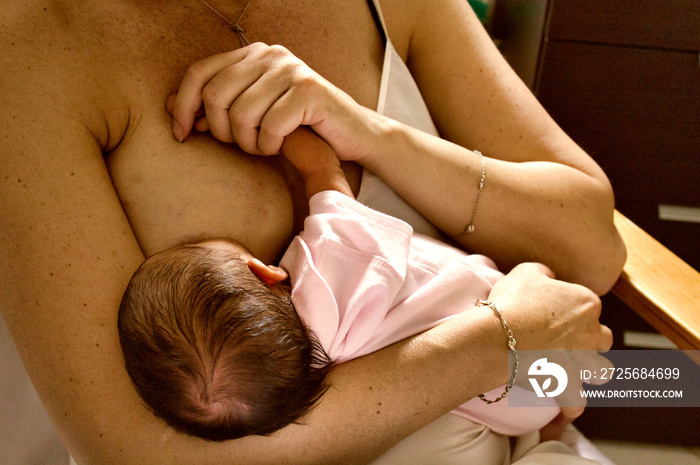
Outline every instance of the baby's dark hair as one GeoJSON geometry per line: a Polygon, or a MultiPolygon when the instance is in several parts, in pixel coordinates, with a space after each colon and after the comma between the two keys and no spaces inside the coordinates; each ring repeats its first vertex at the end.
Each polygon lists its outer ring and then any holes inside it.
{"type": "Polygon", "coordinates": [[[265,435],[297,421],[314,407],[327,388],[325,379],[333,365],[315,337],[301,322],[292,304],[289,291],[279,286],[270,287],[251,272],[245,262],[235,253],[193,245],[186,245],[166,250],[147,259],[132,277],[120,305],[118,328],[127,371],[140,395],[155,414],[179,431],[210,440],[226,440],[252,434],[265,435]]]}

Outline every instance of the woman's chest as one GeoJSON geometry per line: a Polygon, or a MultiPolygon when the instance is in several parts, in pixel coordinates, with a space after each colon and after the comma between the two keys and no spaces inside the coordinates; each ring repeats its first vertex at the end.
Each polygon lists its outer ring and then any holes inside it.
{"type": "MultiPolygon", "coordinates": [[[[235,145],[218,143],[209,136],[196,134],[179,144],[171,135],[171,120],[164,107],[165,98],[175,91],[188,65],[200,59],[238,46],[238,38],[222,20],[196,0],[190,0],[188,6],[191,16],[189,32],[183,39],[185,17],[169,17],[151,33],[139,22],[137,44],[116,49],[115,66],[110,71],[109,80],[115,84],[110,98],[128,102],[128,112],[110,113],[117,122],[107,124],[116,130],[109,136],[118,141],[106,157],[111,177],[125,211],[144,251],[149,254],[173,245],[205,237],[231,237],[242,241],[263,258],[272,260],[283,251],[292,233],[293,205],[303,203],[304,199],[293,194],[304,192],[289,188],[288,177],[276,159],[264,159],[243,154],[235,145]]],[[[370,13],[346,12],[365,19],[348,30],[347,21],[341,21],[341,12],[310,13],[310,1],[287,3],[276,25],[265,19],[266,12],[252,3],[247,11],[250,21],[241,23],[249,39],[285,45],[318,72],[354,97],[358,102],[371,107],[375,106],[381,73],[381,43],[370,13]],[[294,4],[309,15],[296,29],[291,23],[294,4]],[[342,59],[340,51],[348,47],[349,42],[353,50],[342,59]]],[[[365,2],[347,2],[356,6],[366,7],[365,2]]]]}

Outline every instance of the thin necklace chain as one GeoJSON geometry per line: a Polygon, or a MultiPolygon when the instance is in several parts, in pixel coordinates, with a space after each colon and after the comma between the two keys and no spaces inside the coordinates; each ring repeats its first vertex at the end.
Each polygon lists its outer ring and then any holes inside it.
{"type": "Polygon", "coordinates": [[[217,10],[204,0],[198,0],[205,6],[214,13],[226,22],[233,30],[237,34],[241,47],[251,44],[250,43],[243,33],[243,30],[240,25],[240,22],[245,14],[249,6],[252,2],[252,0],[248,0],[243,9],[241,13],[235,23],[231,21],[225,16],[217,10]]]}

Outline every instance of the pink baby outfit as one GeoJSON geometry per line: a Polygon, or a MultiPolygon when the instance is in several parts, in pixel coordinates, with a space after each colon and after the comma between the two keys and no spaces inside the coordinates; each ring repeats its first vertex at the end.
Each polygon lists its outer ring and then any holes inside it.
{"type": "MultiPolygon", "coordinates": [[[[493,285],[502,275],[491,260],[481,255],[471,255],[434,239],[413,233],[412,227],[403,221],[371,209],[338,192],[325,190],[310,199],[310,214],[305,221],[303,232],[295,238],[282,259],[281,266],[289,272],[292,284],[292,300],[300,317],[317,336],[330,357],[341,362],[365,355],[433,327],[453,316],[473,308],[475,299],[486,299],[493,285]]],[[[452,412],[484,425],[497,433],[514,436],[538,430],[553,419],[559,411],[557,407],[509,408],[505,401],[487,405],[476,397],[452,412]]],[[[497,388],[486,396],[497,397],[504,388],[497,388]]]]}

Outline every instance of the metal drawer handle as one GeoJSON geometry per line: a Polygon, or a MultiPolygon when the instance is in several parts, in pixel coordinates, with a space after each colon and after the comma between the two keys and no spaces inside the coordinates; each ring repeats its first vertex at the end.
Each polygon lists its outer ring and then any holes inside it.
{"type": "Polygon", "coordinates": [[[700,223],[700,208],[674,205],[659,204],[658,209],[658,215],[660,220],[685,222],[696,223],[700,223]]]}

